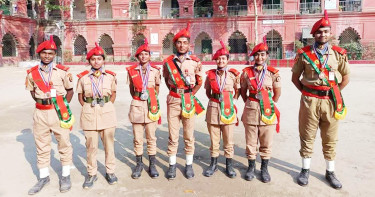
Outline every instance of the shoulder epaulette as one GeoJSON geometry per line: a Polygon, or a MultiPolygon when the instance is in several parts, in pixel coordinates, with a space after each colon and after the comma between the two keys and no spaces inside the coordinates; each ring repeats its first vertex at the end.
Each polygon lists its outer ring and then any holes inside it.
{"type": "Polygon", "coordinates": [[[109,70],[105,70],[105,72],[114,76],[116,76],[116,73],[109,70]]]}
{"type": "Polygon", "coordinates": [[[232,68],[228,70],[237,76],[241,75],[240,74],[240,72],[233,68],[232,68]]]}
{"type": "Polygon", "coordinates": [[[249,67],[246,67],[242,70],[245,71],[251,68],[251,66],[247,66],[249,67]]]}
{"type": "Polygon", "coordinates": [[[340,54],[343,55],[347,53],[346,49],[333,45],[332,48],[332,50],[336,51],[340,54]]]}
{"type": "Polygon", "coordinates": [[[62,70],[67,71],[70,69],[69,67],[61,65],[62,64],[57,64],[56,67],[62,70]]]}
{"type": "Polygon", "coordinates": [[[200,62],[201,60],[197,57],[193,55],[190,55],[190,57],[193,61],[200,62]]]}
{"type": "Polygon", "coordinates": [[[136,64],[131,66],[126,67],[127,72],[128,71],[133,69],[137,67],[139,65],[136,64]]]}
{"type": "Polygon", "coordinates": [[[279,70],[273,67],[269,66],[268,65],[267,70],[273,73],[274,74],[278,73],[279,71],[279,70]]]}
{"type": "Polygon", "coordinates": [[[206,72],[207,76],[210,72],[215,72],[216,69],[211,69],[207,71],[206,72]]]}
{"type": "Polygon", "coordinates": [[[83,77],[84,76],[90,72],[87,70],[86,70],[78,74],[77,75],[77,76],[79,79],[83,77]]]}
{"type": "Polygon", "coordinates": [[[160,67],[159,67],[155,65],[152,65],[150,66],[156,69],[160,70],[160,67]]]}
{"type": "Polygon", "coordinates": [[[38,65],[35,66],[27,70],[27,73],[29,73],[38,68],[38,65]]]}
{"type": "Polygon", "coordinates": [[[311,46],[308,46],[298,49],[297,53],[298,51],[298,54],[302,54],[303,53],[311,50],[311,46]]]}

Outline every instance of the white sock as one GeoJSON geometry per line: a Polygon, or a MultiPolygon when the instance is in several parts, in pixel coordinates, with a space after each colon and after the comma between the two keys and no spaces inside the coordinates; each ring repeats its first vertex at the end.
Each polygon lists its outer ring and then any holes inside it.
{"type": "Polygon", "coordinates": [[[336,169],[335,168],[334,160],[330,161],[326,160],[326,167],[327,171],[332,172],[336,169]]]}
{"type": "Polygon", "coordinates": [[[186,165],[192,165],[193,161],[193,155],[186,155],[186,165]]]}
{"type": "Polygon", "coordinates": [[[70,169],[71,169],[70,165],[64,165],[66,166],[62,166],[62,176],[65,177],[69,176],[70,174],[70,169]]]}
{"type": "Polygon", "coordinates": [[[39,173],[40,173],[39,177],[41,178],[45,178],[49,176],[50,174],[49,173],[49,169],[50,168],[47,167],[39,169],[39,173]]]}
{"type": "Polygon", "coordinates": [[[310,169],[311,159],[312,158],[302,158],[302,168],[305,169],[310,169]]]}
{"type": "Polygon", "coordinates": [[[171,155],[169,158],[169,164],[171,165],[175,165],[176,163],[176,155],[171,155]]]}

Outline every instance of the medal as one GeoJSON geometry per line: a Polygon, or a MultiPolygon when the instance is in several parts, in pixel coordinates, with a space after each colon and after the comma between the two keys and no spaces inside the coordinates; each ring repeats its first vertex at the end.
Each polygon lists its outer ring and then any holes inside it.
{"type": "Polygon", "coordinates": [[[98,103],[97,102],[96,98],[94,98],[91,104],[91,107],[96,107],[94,106],[98,103]]]}
{"type": "Polygon", "coordinates": [[[324,71],[323,73],[322,71],[319,75],[320,80],[321,79],[324,79],[325,77],[324,71]]]}
{"type": "Polygon", "coordinates": [[[45,94],[47,98],[51,98],[51,93],[50,92],[46,92],[45,94]]]}
{"type": "Polygon", "coordinates": [[[98,78],[101,74],[101,72],[102,71],[98,70],[96,71],[95,71],[93,75],[98,78]]]}
{"type": "Polygon", "coordinates": [[[143,91],[141,94],[140,99],[146,101],[144,100],[148,100],[149,95],[148,94],[146,91],[143,91]]]}
{"type": "Polygon", "coordinates": [[[219,100],[218,98],[219,102],[223,102],[223,97],[220,93],[219,100]]]}
{"type": "Polygon", "coordinates": [[[103,107],[105,103],[103,99],[101,99],[99,103],[100,107],[103,107]]]}
{"type": "Polygon", "coordinates": [[[262,100],[262,94],[260,92],[256,94],[255,97],[256,99],[261,100],[262,100]]]}

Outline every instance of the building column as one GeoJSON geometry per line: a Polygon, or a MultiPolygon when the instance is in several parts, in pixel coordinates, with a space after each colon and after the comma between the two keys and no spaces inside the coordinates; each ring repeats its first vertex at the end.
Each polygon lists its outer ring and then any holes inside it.
{"type": "Polygon", "coordinates": [[[16,7],[16,13],[14,13],[14,17],[15,16],[27,17],[27,1],[25,0],[19,0],[16,2],[12,3],[12,5],[13,7],[11,8],[12,10],[15,5],[16,7]]]}
{"type": "Polygon", "coordinates": [[[89,20],[96,19],[96,0],[87,0],[85,4],[86,10],[86,19],[89,20]]]}
{"type": "Polygon", "coordinates": [[[112,6],[112,18],[115,19],[120,19],[129,18],[129,14],[130,10],[129,11],[131,0],[112,0],[111,4],[112,6]]]}
{"type": "Polygon", "coordinates": [[[149,19],[152,19],[161,18],[162,13],[161,12],[161,1],[159,0],[155,0],[153,1],[146,1],[147,7],[147,16],[148,14],[147,18],[149,19]]]}
{"type": "Polygon", "coordinates": [[[194,0],[178,0],[179,4],[180,12],[180,18],[194,18],[194,0]]]}

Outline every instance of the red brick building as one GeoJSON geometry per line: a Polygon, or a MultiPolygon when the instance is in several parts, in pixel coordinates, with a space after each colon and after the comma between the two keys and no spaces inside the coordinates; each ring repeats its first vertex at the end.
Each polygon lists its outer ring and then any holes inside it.
{"type": "Polygon", "coordinates": [[[134,50],[143,42],[145,37],[149,39],[153,57],[158,60],[174,52],[172,40],[174,34],[186,26],[187,22],[191,22],[191,51],[199,56],[204,60],[210,60],[212,53],[220,47],[219,40],[222,40],[230,46],[231,58],[235,60],[247,60],[246,55],[255,41],[255,9],[258,15],[257,36],[260,41],[265,35],[272,52],[272,59],[293,58],[295,49],[296,40],[306,43],[311,42],[310,30],[314,22],[322,17],[323,10],[327,9],[332,25],[335,43],[342,44],[354,42],[364,46],[369,45],[375,42],[375,35],[371,32],[375,30],[375,1],[369,0],[256,0],[256,6],[253,0],[119,0],[49,0],[49,4],[63,5],[65,9],[59,10],[49,10],[45,8],[43,1],[40,5],[32,0],[16,0],[0,7],[4,11],[0,14],[1,26],[0,38],[2,42],[0,49],[0,56],[4,62],[12,60],[17,61],[33,58],[36,44],[51,35],[55,35],[55,40],[60,47],[58,61],[64,57],[65,62],[71,61],[75,62],[84,61],[84,54],[98,42],[106,51],[110,61],[131,61],[134,50]],[[35,21],[35,17],[46,20],[35,21]]]}

